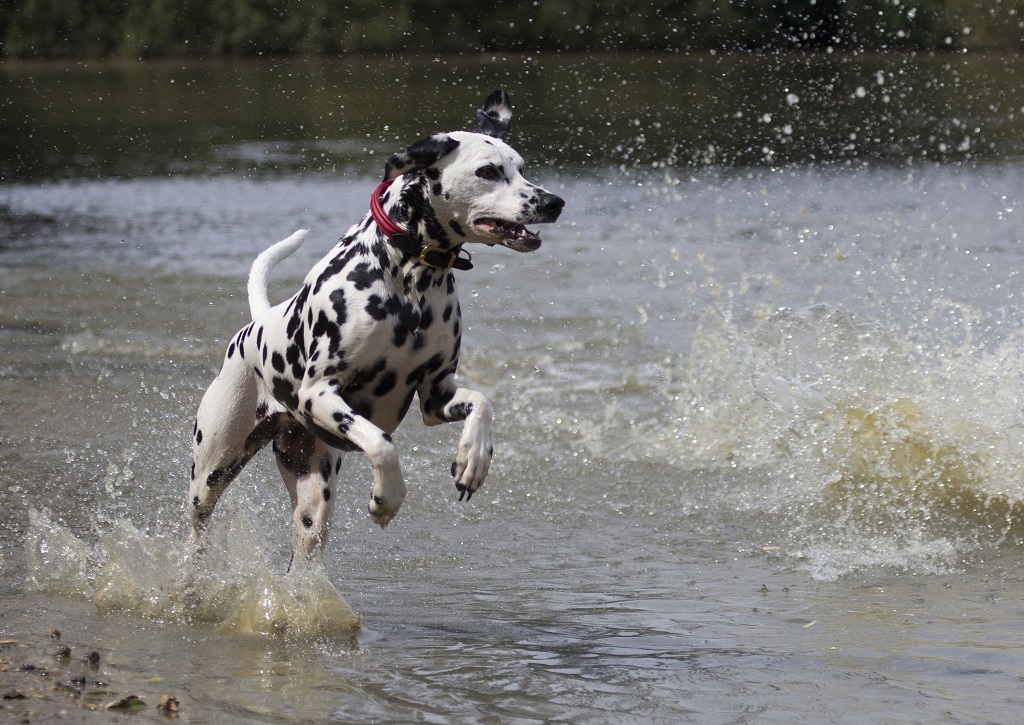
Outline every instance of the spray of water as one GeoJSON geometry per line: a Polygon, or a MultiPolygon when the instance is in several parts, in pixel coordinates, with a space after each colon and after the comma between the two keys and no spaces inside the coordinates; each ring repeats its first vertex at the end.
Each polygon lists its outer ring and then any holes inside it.
{"type": "Polygon", "coordinates": [[[220,633],[236,635],[279,635],[302,638],[355,633],[361,622],[330,582],[322,566],[315,563],[289,574],[275,573],[266,539],[245,525],[244,501],[224,507],[224,516],[232,519],[221,535],[212,534],[202,556],[195,556],[178,536],[147,535],[122,518],[114,521],[91,545],[55,521],[45,511],[31,510],[27,539],[28,587],[32,590],[68,596],[89,596],[100,611],[124,611],[159,620],[184,620],[214,624],[220,633]]]}
{"type": "Polygon", "coordinates": [[[614,449],[624,457],[654,458],[681,471],[682,487],[691,472],[712,472],[722,481],[742,481],[718,491],[703,489],[690,497],[721,498],[713,505],[754,516],[763,540],[774,543],[819,579],[831,579],[864,569],[883,567],[922,573],[956,570],[974,553],[1024,539],[1024,338],[1014,335],[989,348],[973,341],[967,321],[953,334],[924,340],[834,306],[817,306],[801,310],[777,309],[740,324],[719,306],[706,312],[693,335],[688,355],[666,362],[661,369],[671,401],[654,420],[634,420],[630,435],[636,445],[615,446],[608,435],[589,435],[594,455],[614,449]]]}

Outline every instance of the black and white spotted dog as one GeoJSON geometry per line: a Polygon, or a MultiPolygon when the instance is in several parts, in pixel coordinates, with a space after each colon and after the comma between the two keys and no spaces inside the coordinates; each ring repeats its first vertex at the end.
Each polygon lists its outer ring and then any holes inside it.
{"type": "Polygon", "coordinates": [[[556,221],[565,201],[525,180],[521,156],[503,141],[512,123],[509,95],[499,90],[490,95],[476,117],[476,132],[439,133],[420,140],[386,160],[385,181],[372,194],[369,213],[308,273],[298,293],[274,307],[267,296],[267,277],[274,266],[301,246],[307,231],[299,231],[260,254],[251,267],[248,290],[252,319],[229,343],[221,370],[202,399],[195,422],[189,508],[194,538],[199,537],[224,490],[258,451],[271,442],[293,506],[293,561],[313,558],[326,540],[333,487],[345,451],[362,450],[372,463],[374,480],[368,513],[383,528],[395,517],[407,493],[392,435],[417,395],[423,420],[428,425],[465,420],[452,473],[461,498],[468,498],[482,485],[492,459],[491,404],[481,393],[458,387],[455,378],[461,342],[461,319],[453,269],[470,269],[466,243],[499,244],[521,252],[534,251],[542,241],[524,225],[556,221]]]}

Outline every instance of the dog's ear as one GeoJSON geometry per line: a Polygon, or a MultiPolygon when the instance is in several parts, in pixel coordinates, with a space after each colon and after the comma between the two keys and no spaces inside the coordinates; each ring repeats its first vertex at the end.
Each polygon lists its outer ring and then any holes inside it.
{"type": "Polygon", "coordinates": [[[419,140],[408,147],[400,150],[387,159],[385,166],[385,172],[384,181],[391,180],[414,168],[424,168],[434,164],[458,147],[459,142],[446,134],[436,134],[419,140]]]}
{"type": "Polygon", "coordinates": [[[497,89],[485,101],[483,107],[476,112],[476,132],[504,140],[511,128],[512,118],[512,104],[509,96],[503,89],[497,89]]]}

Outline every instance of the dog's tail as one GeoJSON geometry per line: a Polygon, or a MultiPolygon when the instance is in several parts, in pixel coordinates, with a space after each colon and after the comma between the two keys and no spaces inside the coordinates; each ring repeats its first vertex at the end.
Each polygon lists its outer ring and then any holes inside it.
{"type": "Polygon", "coordinates": [[[254,319],[271,308],[267,287],[269,274],[276,265],[296,251],[303,243],[308,231],[307,229],[300,229],[287,238],[273,245],[262,252],[254,261],[250,270],[248,282],[248,295],[251,314],[254,319]]]}

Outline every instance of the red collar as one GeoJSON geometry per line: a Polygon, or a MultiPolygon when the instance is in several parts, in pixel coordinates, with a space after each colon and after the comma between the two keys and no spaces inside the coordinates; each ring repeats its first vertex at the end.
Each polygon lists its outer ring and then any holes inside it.
{"type": "Polygon", "coordinates": [[[381,198],[388,187],[393,183],[394,179],[389,179],[377,186],[371,196],[370,205],[370,212],[374,221],[391,244],[400,250],[417,258],[418,262],[425,266],[447,270],[453,268],[467,271],[473,267],[468,252],[465,258],[460,256],[462,251],[461,244],[452,251],[436,247],[420,245],[409,232],[394,222],[383,209],[381,198]]]}

